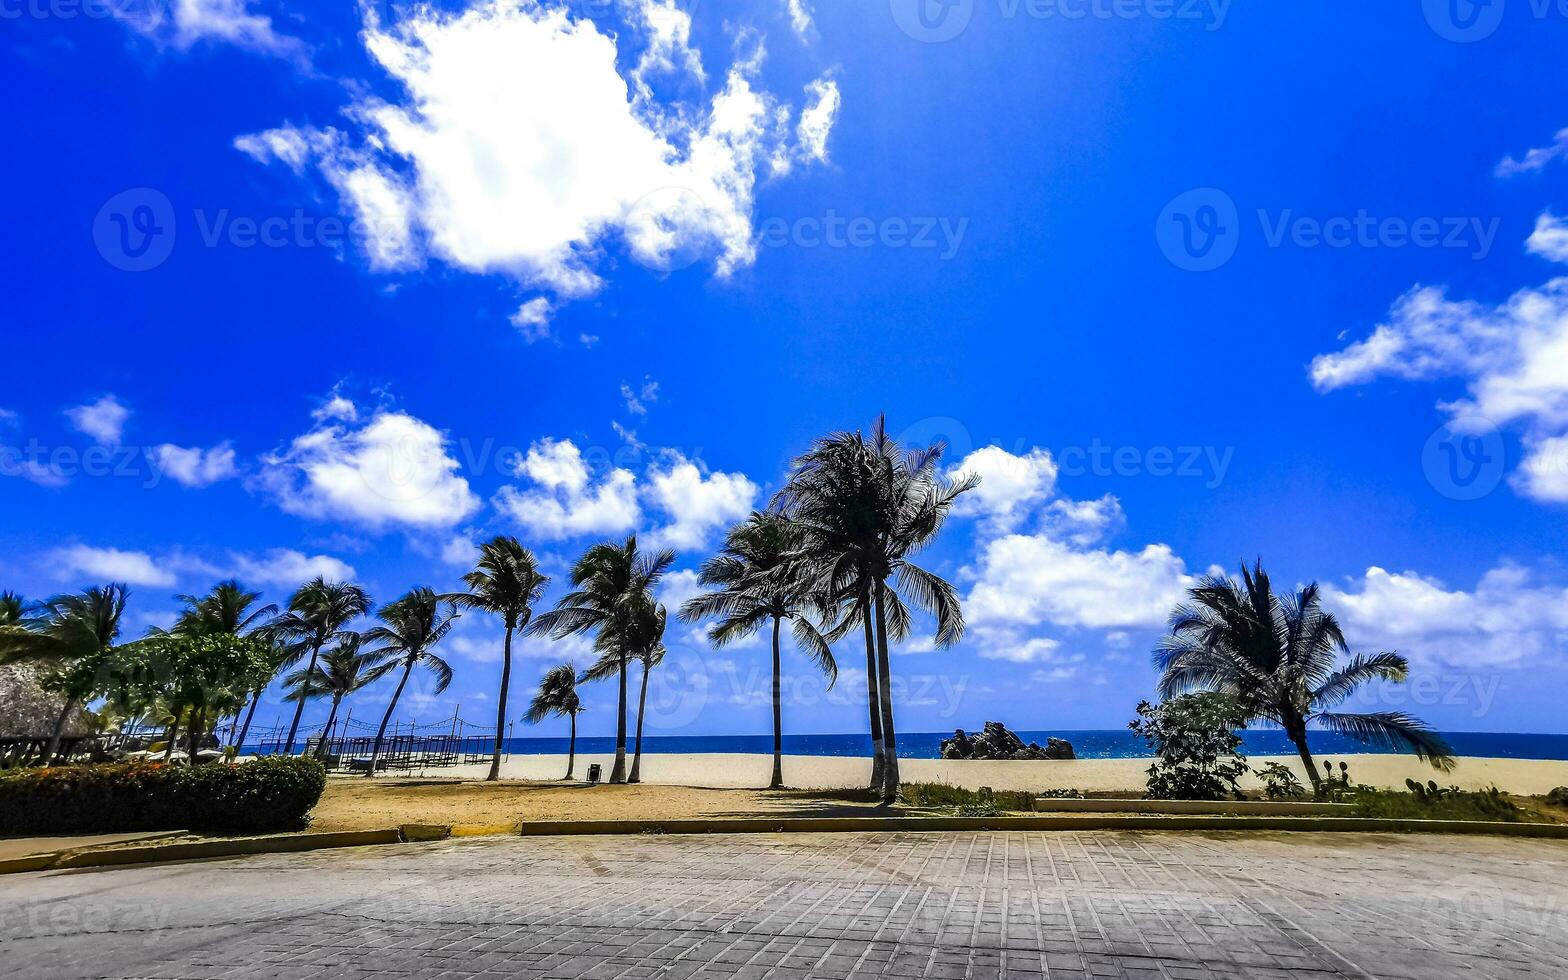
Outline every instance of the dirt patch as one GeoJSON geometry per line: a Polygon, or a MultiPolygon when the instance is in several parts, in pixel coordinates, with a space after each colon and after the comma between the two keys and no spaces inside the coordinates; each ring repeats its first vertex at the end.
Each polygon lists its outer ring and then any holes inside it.
{"type": "Polygon", "coordinates": [[[798,816],[871,816],[921,812],[899,807],[886,808],[872,801],[849,801],[798,790],[718,789],[644,784],[618,785],[556,782],[480,781],[333,777],[312,814],[310,831],[373,829],[411,823],[511,825],[527,821],[646,819],[652,820],[697,817],[798,816]]]}

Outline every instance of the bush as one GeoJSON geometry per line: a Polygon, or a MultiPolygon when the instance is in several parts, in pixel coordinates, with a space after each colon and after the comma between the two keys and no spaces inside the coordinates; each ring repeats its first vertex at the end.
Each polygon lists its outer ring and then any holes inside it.
{"type": "Polygon", "coordinates": [[[254,833],[293,830],[306,826],[307,816],[325,788],[325,770],[315,759],[289,757],[260,759],[237,766],[212,765],[189,768],[147,762],[31,769],[0,775],[0,835],[95,833],[182,829],[207,832],[254,833]]]}
{"type": "Polygon", "coordinates": [[[1145,700],[1136,707],[1139,718],[1128,724],[1131,730],[1145,739],[1157,759],[1148,770],[1147,799],[1212,800],[1242,797],[1237,781],[1248,769],[1244,758],[1238,751],[1242,740],[1234,732],[1245,725],[1246,715],[1232,698],[1218,693],[1193,693],[1172,698],[1155,707],[1145,700]]]}
{"type": "Polygon", "coordinates": [[[1307,795],[1304,787],[1290,768],[1277,762],[1270,762],[1253,771],[1263,781],[1267,798],[1271,800],[1292,800],[1299,799],[1307,795]]]}

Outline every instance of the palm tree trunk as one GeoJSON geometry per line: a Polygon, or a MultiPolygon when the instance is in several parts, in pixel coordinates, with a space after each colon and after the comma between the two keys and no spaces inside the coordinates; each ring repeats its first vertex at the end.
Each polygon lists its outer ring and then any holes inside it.
{"type": "Polygon", "coordinates": [[[315,753],[315,758],[322,759],[326,756],[326,747],[334,725],[336,716],[343,696],[343,692],[335,692],[329,714],[315,753]]]}
{"type": "Polygon", "coordinates": [[[253,696],[243,724],[235,741],[235,755],[239,755],[243,748],[244,742],[263,693],[262,689],[258,689],[253,696]]]}
{"type": "Polygon", "coordinates": [[[649,676],[652,668],[645,659],[642,676],[636,727],[636,742],[634,758],[628,783],[640,783],[640,763],[642,756],[641,748],[645,705],[649,676]]]}
{"type": "Polygon", "coordinates": [[[1305,725],[1291,725],[1286,729],[1287,735],[1295,745],[1297,749],[1313,788],[1315,797],[1320,796],[1322,789],[1322,778],[1315,766],[1315,762],[1307,743],[1305,725]]]}
{"type": "Polygon", "coordinates": [[[870,721],[870,732],[873,749],[872,770],[869,789],[880,791],[883,781],[884,756],[879,689],[869,589],[863,593],[863,619],[867,661],[866,680],[870,721]]]}
{"type": "Polygon", "coordinates": [[[318,644],[312,647],[311,654],[305,673],[305,679],[298,704],[291,723],[285,747],[284,754],[293,755],[293,746],[309,691],[309,680],[313,675],[320,647],[318,644]]]}
{"type": "Polygon", "coordinates": [[[173,720],[170,727],[163,761],[166,763],[171,761],[174,747],[177,740],[180,727],[179,715],[181,708],[177,705],[172,706],[173,720]]]}
{"type": "Polygon", "coordinates": [[[511,666],[513,627],[508,626],[505,632],[503,670],[500,686],[498,709],[492,761],[487,781],[498,781],[500,770],[511,666]]]}
{"type": "Polygon", "coordinates": [[[77,709],[77,698],[66,698],[66,705],[60,711],[60,717],[55,718],[55,733],[49,736],[49,748],[44,749],[44,767],[55,764],[55,755],[60,749],[60,741],[66,734],[66,721],[71,721],[71,712],[77,709]]]}
{"type": "Polygon", "coordinates": [[[627,682],[626,678],[627,660],[623,654],[620,659],[619,672],[619,693],[616,750],[615,759],[609,781],[611,783],[624,783],[626,776],[626,729],[627,707],[627,682]]]}
{"type": "Polygon", "coordinates": [[[570,716],[570,730],[569,745],[568,768],[565,779],[572,780],[575,761],[576,715],[574,711],[570,716]]]}
{"type": "Polygon", "coordinates": [[[188,763],[192,766],[196,765],[199,746],[204,729],[205,716],[206,712],[204,708],[200,710],[193,709],[193,714],[188,727],[189,731],[188,738],[188,763]]]}
{"type": "Polygon", "coordinates": [[[884,758],[882,795],[884,801],[889,803],[896,799],[899,789],[899,771],[890,687],[891,675],[884,614],[884,584],[880,579],[876,582],[875,605],[877,642],[878,651],[877,662],[880,691],[884,758]]]}
{"type": "Polygon", "coordinates": [[[372,752],[365,778],[371,778],[375,775],[377,761],[384,737],[385,731],[411,673],[414,659],[410,658],[405,662],[405,670],[385,713],[372,748],[372,752]]]}
{"type": "Polygon", "coordinates": [[[778,789],[784,786],[782,770],[782,741],[780,633],[781,617],[774,615],[773,620],[772,643],[772,698],[774,737],[773,768],[769,788],[778,789]]]}

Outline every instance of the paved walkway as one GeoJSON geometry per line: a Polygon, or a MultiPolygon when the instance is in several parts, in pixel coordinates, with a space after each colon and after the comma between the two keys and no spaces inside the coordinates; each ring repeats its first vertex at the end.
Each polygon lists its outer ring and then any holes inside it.
{"type": "Polygon", "coordinates": [[[400,977],[653,978],[1087,978],[1568,977],[1568,843],[1479,837],[1197,834],[1106,832],[482,839],[102,871],[41,873],[0,878],[0,972],[9,977],[400,977]]]}

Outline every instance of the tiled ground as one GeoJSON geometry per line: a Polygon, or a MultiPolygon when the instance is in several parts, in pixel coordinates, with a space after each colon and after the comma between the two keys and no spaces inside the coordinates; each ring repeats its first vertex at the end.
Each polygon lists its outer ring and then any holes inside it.
{"type": "Polygon", "coordinates": [[[120,870],[0,877],[0,977],[428,977],[625,978],[1074,977],[1568,977],[1568,847],[1566,843],[1476,837],[1196,834],[1108,832],[487,839],[120,870]]]}

